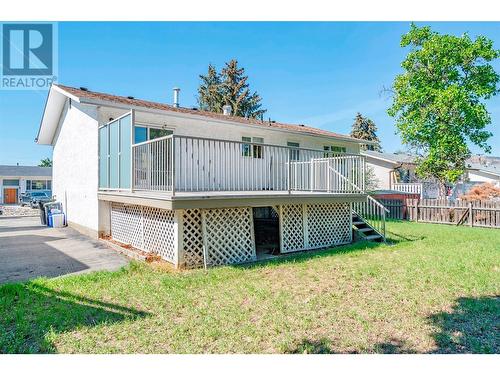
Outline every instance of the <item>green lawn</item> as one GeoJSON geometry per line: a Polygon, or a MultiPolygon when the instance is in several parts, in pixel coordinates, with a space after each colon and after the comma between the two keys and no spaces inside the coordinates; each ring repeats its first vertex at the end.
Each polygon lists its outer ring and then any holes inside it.
{"type": "Polygon", "coordinates": [[[136,263],[118,272],[104,272],[0,286],[0,352],[195,353],[211,352],[274,353],[356,353],[360,352],[407,353],[461,352],[500,353],[500,230],[411,223],[388,223],[392,245],[359,243],[330,250],[298,255],[270,263],[263,263],[245,267],[226,267],[209,270],[171,272],[160,266],[136,263]]]}

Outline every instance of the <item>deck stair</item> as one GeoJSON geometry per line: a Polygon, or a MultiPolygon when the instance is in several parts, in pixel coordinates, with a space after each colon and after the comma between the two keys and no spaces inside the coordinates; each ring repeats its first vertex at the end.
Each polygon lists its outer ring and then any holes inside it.
{"type": "Polygon", "coordinates": [[[385,228],[386,218],[386,214],[389,213],[388,209],[375,199],[368,194],[366,201],[353,203],[352,210],[352,224],[353,228],[362,240],[374,241],[375,242],[385,242],[386,238],[386,232],[385,228]]]}
{"type": "Polygon", "coordinates": [[[385,239],[383,235],[382,235],[374,228],[355,212],[352,212],[352,219],[353,229],[358,233],[360,238],[364,240],[376,242],[383,242],[385,239]]]}
{"type": "MultiPolygon", "coordinates": [[[[370,195],[367,195],[366,201],[356,202],[352,203],[352,224],[353,228],[360,236],[364,240],[380,242],[385,242],[386,238],[385,223],[386,225],[386,214],[390,212],[386,207],[370,195]]],[[[328,169],[351,187],[361,193],[366,193],[364,189],[364,183],[359,186],[350,181],[332,166],[329,166],[328,169]]]]}

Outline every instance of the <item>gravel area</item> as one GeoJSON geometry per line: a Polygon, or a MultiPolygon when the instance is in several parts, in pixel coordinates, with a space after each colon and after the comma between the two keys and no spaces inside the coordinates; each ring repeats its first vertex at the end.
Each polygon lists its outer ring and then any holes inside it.
{"type": "Polygon", "coordinates": [[[3,205],[1,210],[3,211],[2,217],[11,217],[26,216],[39,216],[39,210],[37,209],[33,209],[27,206],[23,207],[22,207],[18,205],[3,205]]]}

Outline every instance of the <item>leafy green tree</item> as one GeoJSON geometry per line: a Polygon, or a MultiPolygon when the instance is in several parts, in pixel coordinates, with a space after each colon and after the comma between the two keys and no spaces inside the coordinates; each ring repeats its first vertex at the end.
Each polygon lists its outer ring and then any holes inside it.
{"type": "Polygon", "coordinates": [[[47,157],[48,158],[41,159],[41,160],[38,166],[41,167],[52,167],[52,161],[51,159],[47,157]]]}
{"type": "Polygon", "coordinates": [[[353,123],[350,135],[355,138],[375,142],[375,144],[363,145],[361,148],[374,151],[382,151],[379,138],[376,134],[377,128],[374,122],[368,118],[363,116],[358,112],[353,123]]]}
{"type": "Polygon", "coordinates": [[[206,75],[200,75],[201,83],[198,89],[198,103],[201,109],[207,110],[218,113],[222,113],[224,105],[230,105],[232,110],[232,115],[251,118],[260,118],[267,111],[261,108],[261,98],[256,91],[251,93],[248,82],[248,78],[243,67],[239,67],[236,59],[225,63],[225,66],[219,74],[213,65],[209,65],[208,71],[206,75]]]}
{"type": "Polygon", "coordinates": [[[490,63],[500,56],[500,51],[493,48],[493,42],[484,36],[480,36],[473,40],[466,33],[461,36],[445,35],[432,31],[430,27],[418,27],[412,24],[409,31],[401,39],[401,47],[409,47],[410,51],[402,63],[403,73],[396,77],[393,86],[394,95],[392,106],[387,112],[395,118],[398,131],[402,137],[402,141],[417,153],[417,173],[423,177],[434,177],[442,183],[455,182],[465,172],[465,161],[470,155],[469,143],[475,144],[490,153],[487,141],[492,134],[484,128],[492,122],[484,101],[498,93],[499,76],[490,63]]]}

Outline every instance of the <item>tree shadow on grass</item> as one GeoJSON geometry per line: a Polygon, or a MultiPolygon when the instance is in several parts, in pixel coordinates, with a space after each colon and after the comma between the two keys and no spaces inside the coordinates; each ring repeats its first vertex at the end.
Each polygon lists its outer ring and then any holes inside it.
{"type": "Polygon", "coordinates": [[[284,352],[287,354],[336,354],[336,352],[332,350],[332,346],[330,341],[326,339],[315,340],[305,339],[299,343],[295,346],[287,349],[284,352]]]}
{"type": "Polygon", "coordinates": [[[429,321],[434,325],[440,329],[434,336],[437,347],[434,353],[500,353],[500,296],[488,296],[490,297],[472,298],[461,298],[457,299],[452,312],[443,312],[435,314],[429,317],[429,321]]]}
{"type": "Polygon", "coordinates": [[[66,292],[58,291],[30,282],[23,284],[8,284],[0,287],[0,353],[53,353],[57,351],[50,338],[52,334],[67,332],[83,327],[92,327],[100,325],[108,325],[127,320],[132,320],[147,316],[145,312],[119,305],[91,299],[66,292]]]}
{"type": "MultiPolygon", "coordinates": [[[[357,354],[361,352],[353,350],[338,351],[333,349],[333,346],[331,341],[327,339],[323,339],[315,340],[305,339],[295,346],[285,350],[285,353],[290,354],[357,354]]],[[[386,342],[376,344],[373,348],[373,350],[367,351],[371,353],[388,354],[410,354],[415,352],[408,348],[404,341],[394,339],[393,340],[386,342]]]]}
{"type": "Polygon", "coordinates": [[[386,230],[386,234],[387,242],[390,244],[397,244],[406,242],[410,242],[419,241],[425,239],[426,237],[422,235],[402,235],[389,230],[386,230]]]}
{"type": "MultiPolygon", "coordinates": [[[[458,298],[451,312],[442,312],[432,315],[428,318],[430,323],[439,330],[433,335],[437,348],[427,353],[451,354],[456,353],[483,354],[500,354],[500,296],[486,296],[478,298],[458,298]]],[[[304,339],[299,343],[285,350],[285,353],[312,354],[357,353],[357,351],[336,351],[332,342],[324,338],[318,340],[304,339]]],[[[386,342],[378,343],[365,351],[371,353],[400,354],[408,354],[417,353],[406,342],[397,339],[393,339],[386,342]]]]}

